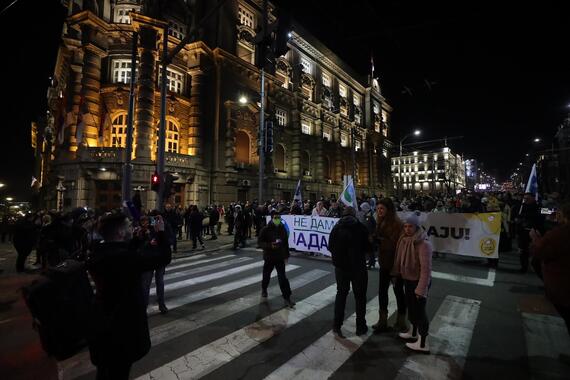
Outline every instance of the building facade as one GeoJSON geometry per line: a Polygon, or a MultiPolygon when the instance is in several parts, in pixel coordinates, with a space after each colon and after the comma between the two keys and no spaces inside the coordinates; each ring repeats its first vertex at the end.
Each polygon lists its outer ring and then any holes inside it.
{"type": "MultiPolygon", "coordinates": [[[[124,161],[131,72],[131,48],[133,33],[137,33],[136,85],[134,100],[133,187],[139,189],[144,209],[154,207],[155,193],[148,190],[151,176],[155,172],[160,108],[160,60],[164,30],[168,29],[168,47],[170,51],[189,33],[188,28],[213,9],[215,1],[142,1],[136,0],[96,1],[62,0],[68,11],[57,59],[53,83],[48,92],[51,134],[48,150],[37,170],[47,207],[54,207],[59,194],[66,208],[88,205],[105,209],[120,206],[122,165],[124,161]]],[[[165,170],[176,174],[174,202],[184,205],[253,200],[257,198],[259,159],[257,152],[260,111],[260,72],[256,65],[256,47],[252,42],[261,19],[262,1],[228,1],[205,22],[194,41],[185,45],[167,67],[166,134],[165,170]]],[[[328,197],[341,193],[343,174],[354,174],[358,193],[386,193],[391,189],[388,152],[391,108],[382,95],[377,81],[361,77],[299,25],[293,25],[287,54],[277,59],[275,72],[266,75],[266,118],[274,120],[274,150],[266,159],[263,198],[292,199],[298,179],[302,179],[304,198],[328,197]]],[[[274,21],[275,8],[270,4],[269,19],[274,21]]]]}
{"type": "Polygon", "coordinates": [[[466,187],[466,182],[465,167],[463,157],[459,154],[454,154],[447,146],[441,149],[428,151],[415,151],[399,157],[392,157],[392,166],[391,166],[394,188],[399,194],[406,195],[413,195],[419,193],[453,193],[466,187]]]}

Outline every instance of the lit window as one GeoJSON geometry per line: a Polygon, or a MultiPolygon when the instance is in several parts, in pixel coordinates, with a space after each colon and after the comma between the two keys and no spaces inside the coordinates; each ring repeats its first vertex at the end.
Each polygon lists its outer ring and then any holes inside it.
{"type": "Polygon", "coordinates": [[[340,97],[345,98],[347,97],[347,89],[345,85],[341,84],[339,84],[339,93],[340,97]]]}
{"type": "Polygon", "coordinates": [[[301,59],[301,64],[303,72],[307,74],[312,74],[312,65],[310,61],[307,58],[303,57],[301,59]]]}
{"type": "Polygon", "coordinates": [[[121,147],[125,147],[126,145],[127,115],[125,114],[121,114],[113,119],[111,129],[111,146],[116,148],[121,147]]]}
{"type": "Polygon", "coordinates": [[[323,138],[328,141],[331,142],[332,140],[332,135],[330,130],[326,129],[324,130],[323,131],[323,138]]]}
{"type": "Polygon", "coordinates": [[[373,107],[373,113],[377,115],[379,114],[379,108],[378,104],[374,104],[373,107]]]}
{"type": "Polygon", "coordinates": [[[312,127],[310,123],[311,122],[303,121],[302,122],[302,133],[304,134],[311,135],[312,133],[312,127]]]}
{"type": "Polygon", "coordinates": [[[128,84],[131,80],[131,59],[113,59],[112,62],[112,83],[123,83],[128,84]]]}
{"type": "MultiPolygon", "coordinates": [[[[167,67],[167,90],[181,94],[184,90],[184,74],[181,72],[167,67]]],[[[159,73],[159,84],[161,80],[161,73],[159,73]]]]}
{"type": "Polygon", "coordinates": [[[276,115],[277,121],[279,126],[286,126],[287,122],[287,112],[283,109],[277,108],[276,111],[276,115]]]}
{"type": "Polygon", "coordinates": [[[360,96],[356,94],[354,94],[353,97],[353,104],[356,106],[360,106],[360,96]]]}
{"type": "Polygon", "coordinates": [[[171,120],[167,120],[166,138],[166,142],[165,147],[167,152],[178,153],[179,145],[179,135],[177,126],[171,120]]]}
{"type": "Polygon", "coordinates": [[[347,147],[348,145],[348,138],[347,134],[343,133],[341,135],[341,146],[343,147],[347,147]]]}
{"type": "Polygon", "coordinates": [[[329,74],[323,72],[322,75],[322,83],[324,87],[326,87],[330,88],[331,84],[331,79],[329,74]]]}
{"type": "Polygon", "coordinates": [[[355,150],[358,151],[361,149],[361,142],[358,140],[356,140],[355,143],[355,150]]]}
{"type": "Polygon", "coordinates": [[[114,21],[115,23],[126,24],[130,24],[131,22],[130,14],[129,14],[131,11],[136,12],[140,12],[140,7],[138,6],[134,6],[126,4],[124,5],[119,5],[115,6],[114,11],[114,21]]]}
{"type": "Polygon", "coordinates": [[[181,40],[185,37],[186,33],[186,28],[185,26],[174,21],[169,21],[169,25],[168,34],[176,38],[181,40]]]}
{"type": "Polygon", "coordinates": [[[253,46],[238,40],[236,55],[243,60],[252,64],[255,64],[255,49],[253,46]]]}
{"type": "Polygon", "coordinates": [[[256,21],[254,13],[250,10],[246,8],[241,4],[239,4],[238,7],[238,16],[240,24],[249,27],[253,29],[255,29],[256,23],[256,21]]]}

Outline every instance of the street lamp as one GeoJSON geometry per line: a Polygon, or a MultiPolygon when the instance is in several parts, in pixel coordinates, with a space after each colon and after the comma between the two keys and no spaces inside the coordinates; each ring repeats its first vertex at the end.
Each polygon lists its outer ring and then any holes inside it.
{"type": "Polygon", "coordinates": [[[400,141],[400,158],[402,155],[403,142],[409,137],[413,135],[415,136],[419,136],[421,134],[421,130],[417,129],[413,131],[404,136],[400,141]]]}
{"type": "Polygon", "coordinates": [[[14,200],[13,199],[12,197],[8,197],[7,196],[6,201],[10,202],[14,200]]]}
{"type": "Polygon", "coordinates": [[[2,188],[6,185],[4,183],[0,183],[0,188],[2,188]]]}
{"type": "Polygon", "coordinates": [[[541,141],[541,139],[537,137],[532,140],[536,143],[540,143],[541,141]]]}
{"type": "Polygon", "coordinates": [[[243,95],[239,97],[239,103],[243,105],[247,103],[248,101],[247,97],[244,95],[243,95]]]}

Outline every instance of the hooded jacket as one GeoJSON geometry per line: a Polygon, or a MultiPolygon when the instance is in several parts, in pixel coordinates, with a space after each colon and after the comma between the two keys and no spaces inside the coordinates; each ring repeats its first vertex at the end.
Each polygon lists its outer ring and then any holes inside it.
{"type": "Polygon", "coordinates": [[[334,226],[330,234],[328,248],[332,255],[332,260],[335,267],[350,272],[362,271],[366,272],[367,253],[371,251],[372,247],[369,240],[367,228],[354,216],[348,215],[341,218],[334,226]]]}

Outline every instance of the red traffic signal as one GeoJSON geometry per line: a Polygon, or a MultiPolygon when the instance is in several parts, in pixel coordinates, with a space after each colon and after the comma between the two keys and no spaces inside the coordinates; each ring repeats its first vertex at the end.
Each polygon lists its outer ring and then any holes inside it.
{"type": "Polygon", "coordinates": [[[158,192],[160,187],[160,178],[158,174],[158,173],[155,172],[151,177],[151,190],[154,191],[158,192]]]}

